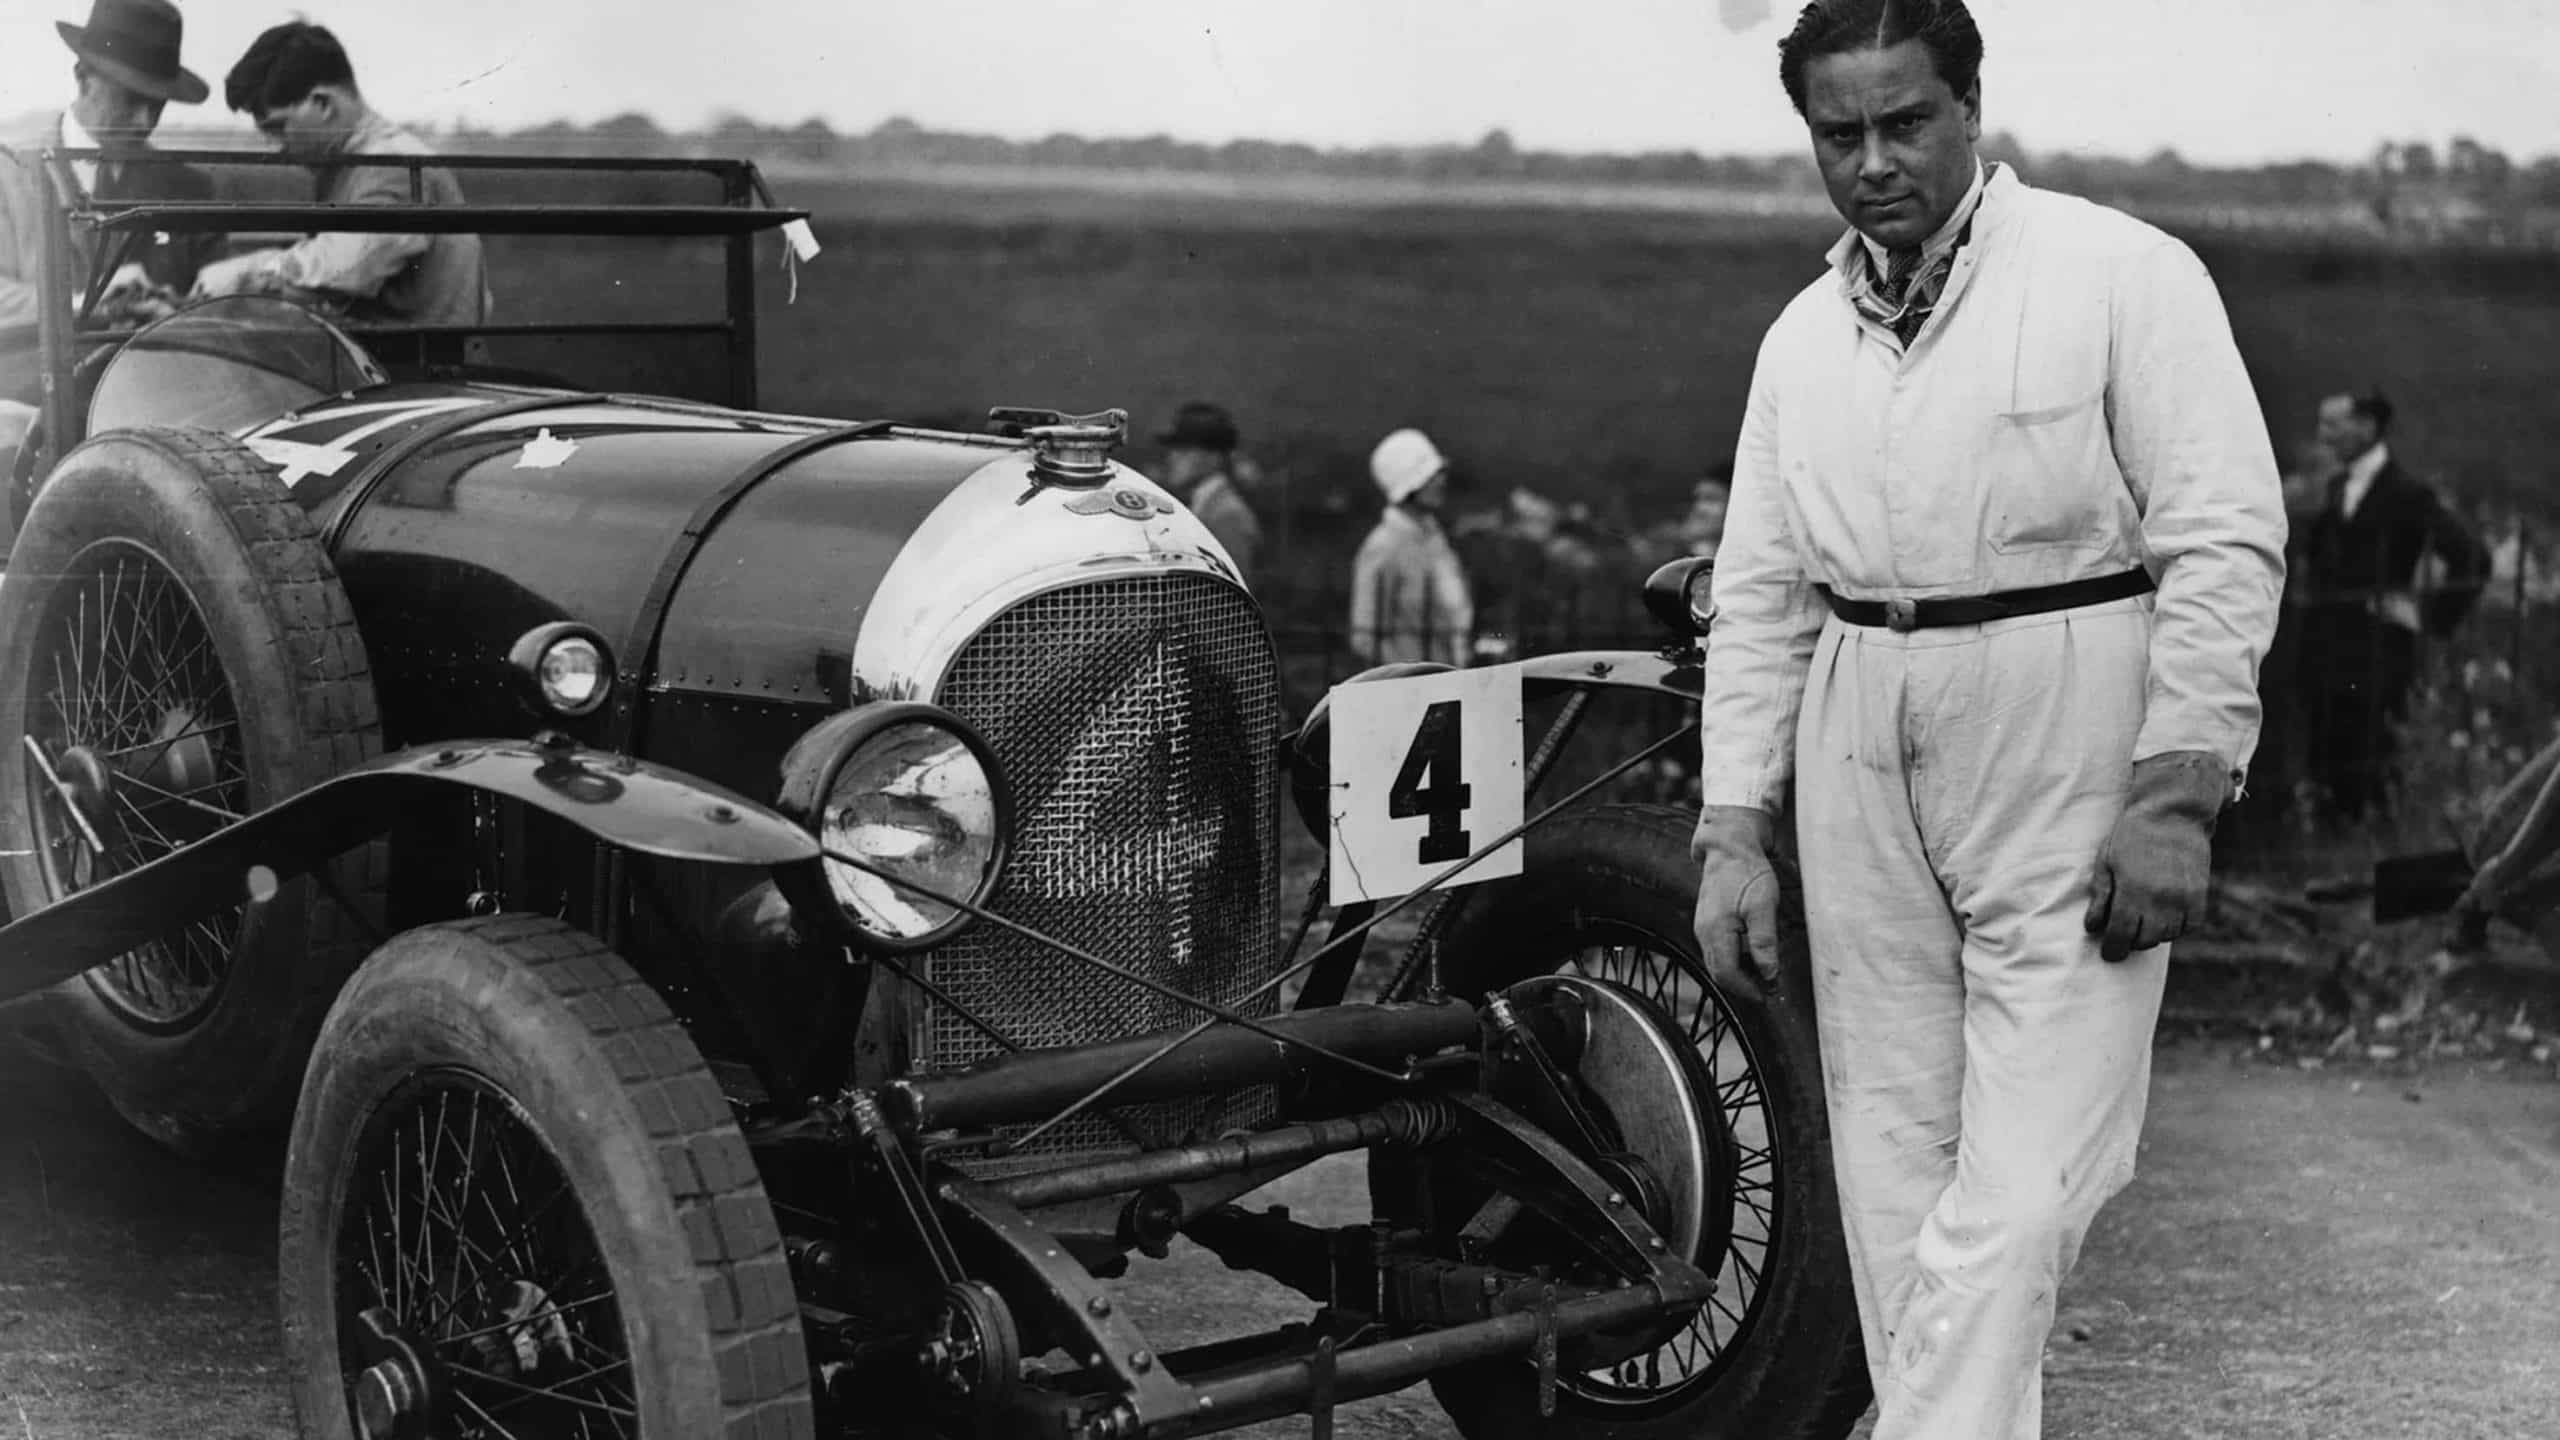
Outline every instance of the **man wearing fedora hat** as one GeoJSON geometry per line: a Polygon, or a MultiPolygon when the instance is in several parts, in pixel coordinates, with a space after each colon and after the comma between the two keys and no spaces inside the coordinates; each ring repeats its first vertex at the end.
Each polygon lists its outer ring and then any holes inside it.
{"type": "Polygon", "coordinates": [[[1224,546],[1243,577],[1254,576],[1259,559],[1261,524],[1235,477],[1235,454],[1240,434],[1229,412],[1215,404],[1195,400],[1181,407],[1172,426],[1155,437],[1165,448],[1165,487],[1183,501],[1224,546]]]}
{"type": "MultiPolygon", "coordinates": [[[[42,386],[34,336],[40,305],[47,184],[40,156],[48,149],[96,150],[100,157],[71,161],[72,175],[94,199],[211,199],[214,187],[202,171],[154,157],[148,142],[167,103],[196,104],[208,97],[207,83],[179,63],[184,21],[170,0],[96,0],[86,25],[58,22],[55,27],[73,55],[74,96],[66,108],[34,131],[0,143],[0,399],[32,405],[42,386]]],[[[160,237],[137,250],[114,278],[98,314],[110,323],[154,318],[187,289],[217,236],[160,237]]],[[[95,241],[92,231],[71,228],[74,277],[84,278],[95,241]]],[[[0,451],[15,443],[16,435],[0,432],[0,451]]]]}

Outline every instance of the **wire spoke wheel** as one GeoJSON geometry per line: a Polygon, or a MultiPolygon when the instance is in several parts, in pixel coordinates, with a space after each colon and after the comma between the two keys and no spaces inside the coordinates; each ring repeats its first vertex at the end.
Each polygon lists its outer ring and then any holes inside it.
{"type": "Polygon", "coordinates": [[[313,1440],[806,1440],[813,1430],[807,1348],[784,1242],[752,1153],[703,1056],[651,986],[596,939],[548,918],[516,914],[423,926],[392,937],[356,970],[332,1008],[308,1072],[287,1150],[278,1279],[286,1365],[301,1433],[313,1440]]]}
{"type": "Polygon", "coordinates": [[[1697,1256],[1697,1263],[1716,1279],[1716,1292],[1687,1328],[1648,1353],[1581,1376],[1559,1376],[1559,1383],[1597,1402],[1650,1403],[1692,1386],[1710,1386],[1757,1315],[1774,1243],[1783,1220],[1785,1202],[1777,1184],[1780,1140],[1770,1113],[1768,1090],[1748,1040],[1717,992],[1667,945],[1650,937],[1632,937],[1573,954],[1560,969],[1625,986],[1659,1005],[1697,1048],[1733,1139],[1736,1162],[1729,1187],[1733,1223],[1721,1256],[1697,1256]]]}
{"type": "MultiPolygon", "coordinates": [[[[1553,1415],[1542,1417],[1533,1366],[1495,1361],[1432,1378],[1434,1394],[1467,1440],[1690,1440],[1702,1434],[1760,1440],[1838,1440],[1853,1428],[1867,1401],[1867,1375],[1831,1176],[1827,1118],[1811,1010],[1803,1000],[1809,972],[1789,866],[1781,866],[1781,982],[1749,993],[1719,991],[1708,979],[1692,933],[1698,874],[1686,851],[1694,816],[1660,806],[1603,804],[1533,828],[1520,877],[1477,887],[1461,901],[1437,948],[1444,988],[1471,1000],[1547,974],[1581,976],[1641,996],[1693,1048],[1692,1091],[1711,1104],[1696,1120],[1714,1163],[1696,1215],[1668,1216],[1700,1239],[1692,1261],[1715,1278],[1715,1293],[1685,1323],[1669,1322],[1643,1353],[1600,1351],[1594,1367],[1558,1374],[1553,1415]]],[[[1382,1219],[1472,1216],[1482,1202],[1464,1178],[1373,1153],[1370,1183],[1382,1219]]],[[[1524,1226],[1500,1262],[1512,1268],[1576,1264],[1576,1251],[1553,1231],[1524,1226]]]]}
{"type": "Polygon", "coordinates": [[[442,1069],[405,1081],[374,1114],[359,1139],[335,1255],[342,1371],[355,1406],[384,1362],[362,1342],[372,1323],[401,1335],[427,1359],[441,1404],[441,1434],[465,1440],[571,1435],[581,1440],[628,1440],[639,1435],[639,1415],[622,1312],[595,1238],[586,1225],[568,1178],[515,1102],[475,1073],[442,1069]]]}
{"type": "MultiPolygon", "coordinates": [[[[196,842],[379,755],[381,738],[369,662],[349,600],[310,518],[270,465],[229,434],[147,427],[97,434],[64,456],[30,506],[10,552],[7,602],[0,610],[0,784],[0,886],[12,914],[30,913],[175,858],[196,842]]],[[[202,874],[179,889],[210,898],[182,913],[148,897],[133,903],[156,921],[152,938],[117,956],[80,952],[81,976],[46,992],[46,1008],[72,1057],[128,1121],[162,1143],[199,1158],[269,1141],[287,1124],[313,1040],[335,990],[379,934],[390,847],[370,839],[300,875],[202,874]]]]}
{"type": "MultiPolygon", "coordinates": [[[[249,773],[242,756],[237,708],[203,613],[165,558],[142,544],[118,539],[90,546],[54,589],[36,639],[21,757],[38,860],[48,898],[59,898],[157,859],[249,812],[249,773]]],[[[100,996],[140,1027],[166,1029],[191,1024],[218,998],[249,915],[244,906],[185,926],[96,968],[87,977],[100,996]]]]}

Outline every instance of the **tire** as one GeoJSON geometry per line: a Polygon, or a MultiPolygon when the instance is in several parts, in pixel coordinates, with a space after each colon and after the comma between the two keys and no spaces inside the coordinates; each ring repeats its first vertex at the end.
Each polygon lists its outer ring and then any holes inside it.
{"type": "MultiPolygon", "coordinates": [[[[271,469],[237,440],[212,432],[144,428],[96,438],[66,456],[35,499],[11,557],[8,603],[0,606],[0,692],[25,699],[0,711],[0,882],[16,915],[217,829],[220,815],[260,811],[381,752],[380,731],[367,655],[344,592],[310,521],[271,469]],[[25,748],[31,737],[57,767],[116,777],[91,788],[104,855],[93,853],[25,748]],[[89,663],[113,642],[115,665],[89,663]]],[[[256,901],[100,966],[54,990],[51,1007],[70,1050],[135,1126],[178,1150],[198,1156],[283,1131],[312,1039],[336,988],[378,934],[388,849],[375,841],[256,901]]]]}
{"type": "MultiPolygon", "coordinates": [[[[1851,1431],[1869,1403],[1869,1383],[1834,1191],[1820,1065],[1809,1002],[1810,972],[1793,867],[1783,864],[1786,978],[1776,999],[1717,993],[1704,977],[1691,927],[1698,875],[1687,848],[1694,817],[1668,807],[1609,804],[1566,815],[1529,832],[1522,876],[1465,891],[1438,948],[1445,989],[1471,1001],[1530,976],[1569,969],[1622,983],[1652,998],[1693,1036],[1720,1095],[1743,1161],[1723,1260],[1698,1262],[1716,1273],[1719,1293],[1688,1330],[1645,1360],[1589,1375],[1560,1377],[1554,1416],[1541,1419],[1532,1372],[1524,1363],[1478,1366],[1433,1377],[1435,1397],[1468,1440],[1653,1440],[1837,1440],[1851,1431]]],[[[1415,1214],[1427,1178],[1372,1158],[1373,1194],[1381,1215],[1415,1214]]]]}
{"type": "Polygon", "coordinates": [[[446,1414],[437,1436],[501,1435],[484,1416],[518,1417],[518,1433],[615,1434],[640,1440],[793,1440],[813,1434],[807,1356],[782,1239],[750,1152],[699,1052],[654,991],[597,940],[546,917],[506,915],[422,927],[391,939],[359,969],[330,1012],[304,1086],[288,1150],[279,1235],[280,1301],[286,1365],[302,1436],[346,1440],[356,1434],[351,1395],[386,1352],[366,1349],[362,1312],[380,1305],[394,1331],[430,1358],[446,1414]],[[385,1262],[383,1241],[406,1235],[385,1262]]]}

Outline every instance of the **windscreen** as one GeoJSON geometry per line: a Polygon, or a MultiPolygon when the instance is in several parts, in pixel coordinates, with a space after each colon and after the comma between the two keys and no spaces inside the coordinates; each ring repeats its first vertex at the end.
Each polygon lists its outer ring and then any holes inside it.
{"type": "Polygon", "coordinates": [[[384,374],[359,345],[321,317],[286,300],[266,295],[212,299],[155,323],[135,335],[110,360],[92,395],[88,433],[146,425],[192,426],[237,433],[332,396],[383,382],[384,374]]]}

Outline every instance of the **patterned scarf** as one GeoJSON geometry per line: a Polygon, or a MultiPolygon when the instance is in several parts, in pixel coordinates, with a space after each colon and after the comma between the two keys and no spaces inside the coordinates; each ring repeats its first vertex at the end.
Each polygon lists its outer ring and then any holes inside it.
{"type": "Polygon", "coordinates": [[[1891,330],[1906,349],[1934,310],[1950,278],[1956,255],[1968,244],[1980,200],[2002,167],[1995,161],[1983,170],[1982,187],[1971,194],[1952,233],[1943,232],[1922,247],[1890,251],[1880,274],[1872,247],[1854,241],[1867,262],[1857,267],[1849,284],[1851,301],[1864,317],[1891,330]]]}
{"type": "Polygon", "coordinates": [[[1935,308],[1951,274],[1956,255],[1969,241],[1972,221],[1969,217],[1950,243],[1932,253],[1919,248],[1892,251],[1884,274],[1875,273],[1872,251],[1868,255],[1866,283],[1856,288],[1851,297],[1862,315],[1890,329],[1907,348],[1935,308]]]}

